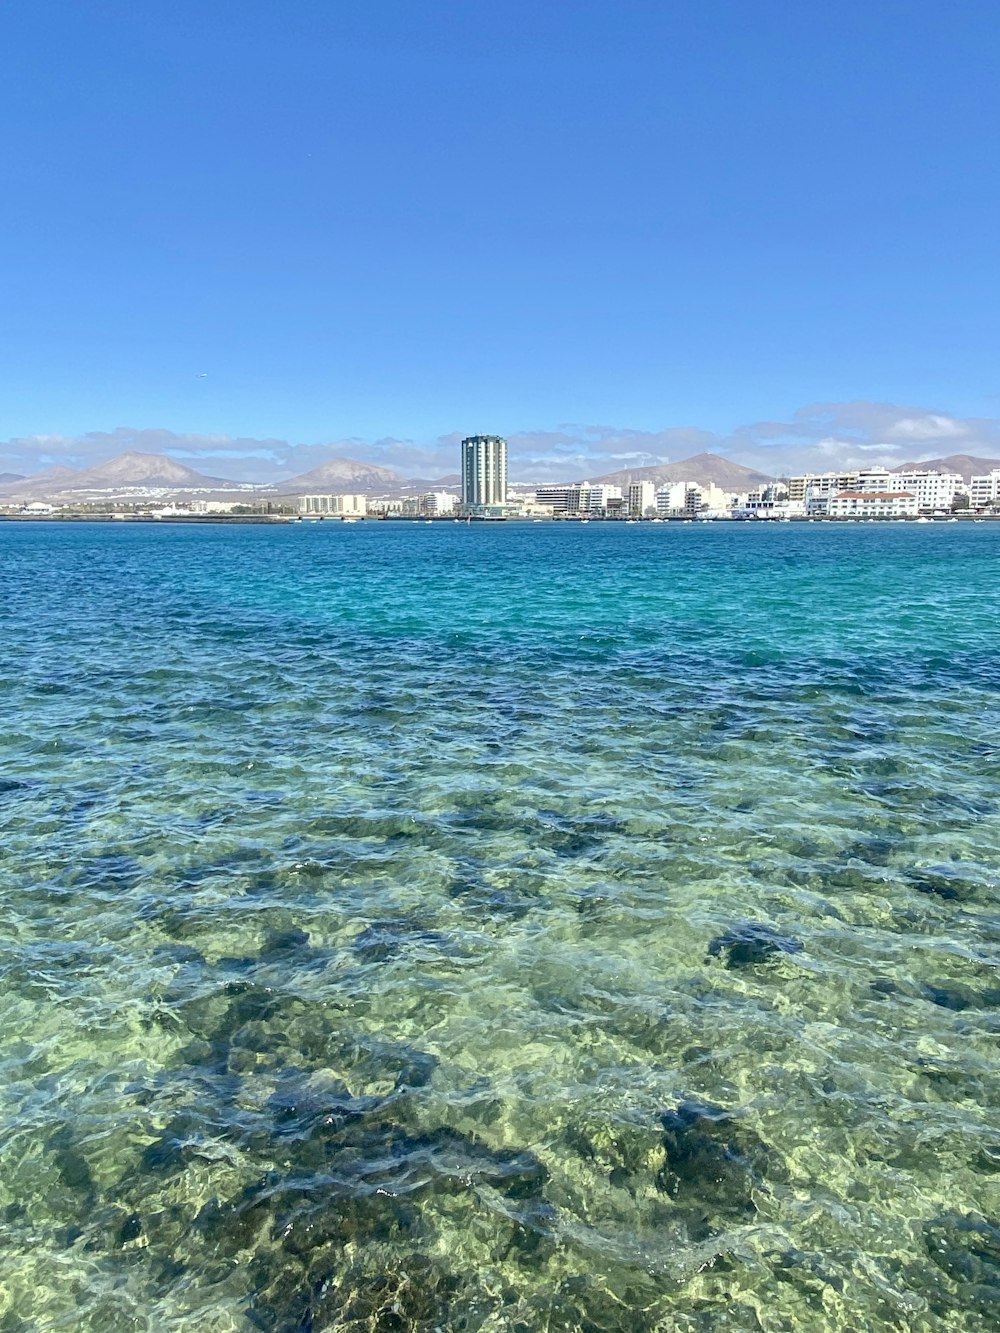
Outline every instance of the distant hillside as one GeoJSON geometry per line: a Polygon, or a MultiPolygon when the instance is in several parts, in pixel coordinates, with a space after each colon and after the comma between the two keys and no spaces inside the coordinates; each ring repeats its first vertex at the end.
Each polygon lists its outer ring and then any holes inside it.
{"type": "Polygon", "coordinates": [[[713,483],[724,489],[732,491],[745,491],[769,482],[773,478],[719,455],[704,452],[686,459],[647,467],[618,470],[595,478],[596,482],[624,486],[637,482],[650,481],[657,485],[681,481],[705,484],[713,483]]]}
{"type": "Polygon", "coordinates": [[[107,491],[132,488],[171,489],[215,488],[234,484],[217,478],[206,476],[164,455],[129,452],[83,471],[59,466],[3,486],[5,494],[15,496],[47,497],[82,492],[107,491]]]}
{"type": "Polygon", "coordinates": [[[973,474],[984,474],[996,469],[1000,469],[1000,459],[992,459],[964,454],[963,453],[924,461],[901,464],[890,470],[897,472],[915,470],[934,470],[959,473],[967,483],[973,474]]]}
{"type": "Polygon", "coordinates": [[[164,455],[135,452],[130,451],[89,469],[79,473],[74,484],[74,489],[96,489],[118,486],[133,486],[199,488],[233,484],[222,479],[202,474],[164,455]]]}
{"type": "Polygon", "coordinates": [[[422,493],[446,490],[458,490],[461,485],[461,474],[449,474],[438,478],[411,478],[399,479],[396,484],[396,488],[401,492],[411,492],[422,493]]]}
{"type": "Polygon", "coordinates": [[[401,481],[400,475],[392,469],[347,458],[333,458],[306,473],[278,484],[274,489],[281,494],[301,494],[343,491],[352,492],[363,492],[369,490],[382,491],[398,486],[401,481]]]}
{"type": "Polygon", "coordinates": [[[0,490],[4,495],[16,498],[23,497],[37,498],[58,492],[80,475],[78,470],[63,466],[55,466],[38,473],[0,486],[0,490]]]}
{"type": "Polygon", "coordinates": [[[23,474],[19,474],[8,472],[0,473],[0,486],[24,480],[23,474]]]}

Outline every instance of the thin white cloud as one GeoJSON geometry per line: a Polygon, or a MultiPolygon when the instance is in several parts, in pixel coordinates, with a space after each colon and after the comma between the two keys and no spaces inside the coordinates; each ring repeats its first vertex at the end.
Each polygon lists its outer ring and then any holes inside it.
{"type": "Polygon", "coordinates": [[[968,433],[966,427],[959,421],[937,414],[930,414],[920,417],[905,417],[894,424],[887,433],[895,438],[917,441],[954,439],[963,437],[968,433]]]}
{"type": "MultiPolygon", "coordinates": [[[[690,425],[653,431],[602,424],[562,423],[553,429],[508,431],[511,479],[522,481],[590,479],[623,468],[664,465],[703,452],[715,452],[774,476],[807,469],[826,470],[876,463],[891,465],[957,453],[1000,458],[1000,420],[993,418],[960,418],[937,409],[858,400],[844,403],[816,403],[800,408],[788,421],[766,420],[742,426],[723,436],[690,425]]],[[[170,455],[196,469],[235,480],[276,481],[306,472],[333,457],[348,457],[393,468],[406,477],[434,478],[458,472],[460,431],[429,439],[341,437],[311,444],[282,439],[174,432],[163,428],[120,427],[76,435],[39,434],[0,442],[0,471],[29,474],[54,465],[87,468],[129,450],[170,455]]]]}

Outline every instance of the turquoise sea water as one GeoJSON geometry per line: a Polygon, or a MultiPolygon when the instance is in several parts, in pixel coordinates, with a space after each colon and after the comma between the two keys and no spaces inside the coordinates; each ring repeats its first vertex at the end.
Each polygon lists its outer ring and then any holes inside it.
{"type": "Polygon", "coordinates": [[[339,525],[220,528],[0,524],[0,1330],[379,1331],[978,1330],[1000,1327],[1000,526],[339,525]]]}

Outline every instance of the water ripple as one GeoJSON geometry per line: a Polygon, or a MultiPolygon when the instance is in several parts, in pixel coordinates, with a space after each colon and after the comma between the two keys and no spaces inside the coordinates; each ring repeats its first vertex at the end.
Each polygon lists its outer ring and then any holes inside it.
{"type": "Polygon", "coordinates": [[[222,529],[0,524],[0,807],[6,852],[0,867],[0,1327],[89,1330],[605,1330],[983,1330],[1000,1303],[1000,743],[1000,535],[992,527],[334,526],[222,529]]]}

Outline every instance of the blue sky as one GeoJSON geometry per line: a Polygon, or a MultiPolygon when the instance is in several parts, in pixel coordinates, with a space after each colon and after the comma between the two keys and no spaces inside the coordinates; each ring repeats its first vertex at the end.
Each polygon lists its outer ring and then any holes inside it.
{"type": "Polygon", "coordinates": [[[920,442],[924,454],[1000,447],[1000,134],[1000,9],[994,1],[630,0],[560,3],[442,0],[170,0],[8,0],[0,9],[5,57],[0,92],[4,197],[0,233],[0,469],[106,458],[125,440],[212,463],[211,472],[269,476],[335,451],[379,459],[428,476],[446,468],[456,433],[496,429],[521,442],[524,467],[537,475],[597,469],[623,455],[675,457],[710,446],[750,460],[885,450],[920,442]]]}

